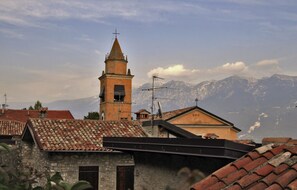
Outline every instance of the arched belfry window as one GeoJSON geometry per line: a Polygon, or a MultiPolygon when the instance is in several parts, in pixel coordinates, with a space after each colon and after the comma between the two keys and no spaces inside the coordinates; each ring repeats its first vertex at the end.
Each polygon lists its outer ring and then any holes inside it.
{"type": "Polygon", "coordinates": [[[114,88],[114,101],[117,102],[123,102],[124,100],[125,94],[125,90],[124,85],[115,85],[114,88]]]}
{"type": "Polygon", "coordinates": [[[106,87],[102,86],[99,96],[100,97],[102,102],[105,102],[105,88],[106,87]]]}

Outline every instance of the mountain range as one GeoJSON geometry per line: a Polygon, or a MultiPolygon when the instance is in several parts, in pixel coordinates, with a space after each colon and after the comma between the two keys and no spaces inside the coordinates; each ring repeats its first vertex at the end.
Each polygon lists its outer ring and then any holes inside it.
{"type": "MultiPolygon", "coordinates": [[[[231,122],[243,131],[238,136],[243,139],[253,139],[258,142],[264,137],[272,137],[281,136],[297,138],[297,110],[296,106],[297,102],[297,76],[291,76],[275,74],[270,77],[266,77],[261,79],[247,78],[237,76],[233,76],[220,80],[206,81],[196,84],[192,84],[181,81],[170,81],[168,82],[156,81],[155,85],[155,102],[161,102],[163,112],[195,105],[198,103],[198,106],[231,122]],[[198,102],[194,101],[197,97],[198,102]]],[[[73,100],[64,100],[43,104],[51,109],[69,109],[73,114],[75,118],[81,118],[89,112],[94,111],[98,111],[99,107],[98,95],[96,96],[73,100]]],[[[151,91],[146,90],[151,88],[151,84],[147,83],[139,87],[133,89],[133,100],[132,107],[134,112],[144,108],[150,111],[152,99],[151,91]]]]}

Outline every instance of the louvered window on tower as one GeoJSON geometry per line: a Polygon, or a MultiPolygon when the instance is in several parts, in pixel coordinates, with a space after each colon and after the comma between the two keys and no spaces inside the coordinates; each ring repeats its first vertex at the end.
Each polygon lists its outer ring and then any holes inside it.
{"type": "Polygon", "coordinates": [[[125,90],[124,85],[115,85],[114,88],[114,102],[123,102],[124,100],[125,94],[125,90]]]}
{"type": "Polygon", "coordinates": [[[105,100],[105,89],[103,86],[100,92],[99,97],[100,99],[101,97],[101,101],[104,102],[105,100]]]}

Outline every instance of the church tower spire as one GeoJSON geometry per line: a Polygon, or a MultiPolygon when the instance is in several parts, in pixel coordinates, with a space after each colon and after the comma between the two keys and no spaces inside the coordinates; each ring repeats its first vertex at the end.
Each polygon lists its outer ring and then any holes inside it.
{"type": "Polygon", "coordinates": [[[100,109],[99,111],[101,120],[131,120],[131,116],[132,92],[132,78],[134,77],[131,73],[130,69],[127,70],[127,62],[128,64],[127,56],[124,56],[119,43],[117,36],[117,31],[113,34],[115,34],[115,39],[112,47],[110,53],[106,55],[105,60],[105,70],[99,78],[100,82],[100,109]]]}

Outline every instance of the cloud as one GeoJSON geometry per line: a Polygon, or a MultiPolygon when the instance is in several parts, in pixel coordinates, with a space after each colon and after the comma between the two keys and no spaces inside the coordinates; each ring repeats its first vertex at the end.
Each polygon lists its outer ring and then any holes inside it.
{"type": "Polygon", "coordinates": [[[279,65],[279,61],[275,59],[269,59],[267,60],[262,60],[256,63],[256,65],[261,67],[274,66],[279,65]]]}
{"type": "Polygon", "coordinates": [[[152,77],[153,75],[157,75],[167,77],[172,77],[189,75],[199,72],[196,70],[185,69],[183,65],[179,64],[177,65],[170,66],[166,68],[160,67],[153,69],[147,73],[148,77],[152,77]]]}
{"type": "Polygon", "coordinates": [[[191,12],[194,13],[198,8],[198,6],[191,6],[187,3],[176,1],[173,4],[171,0],[160,1],[144,1],[140,2],[133,0],[122,1],[120,0],[109,1],[91,0],[87,1],[73,0],[70,1],[66,0],[58,0],[44,1],[26,0],[18,1],[2,0],[0,3],[0,22],[3,22],[18,26],[24,26],[39,27],[44,24],[44,20],[56,20],[75,19],[92,21],[97,22],[104,22],[110,18],[118,18],[128,20],[143,22],[164,21],[165,15],[164,13],[182,14],[191,12]]]}
{"type": "Polygon", "coordinates": [[[196,82],[202,80],[211,79],[215,79],[219,77],[224,77],[232,75],[239,74],[246,71],[247,67],[244,62],[238,61],[240,62],[228,63],[224,64],[220,66],[214,68],[204,69],[193,69],[185,68],[185,66],[181,64],[173,65],[163,68],[165,67],[160,67],[150,70],[147,74],[148,77],[155,75],[155,74],[159,76],[177,80],[189,80],[193,82],[196,82]]]}
{"type": "Polygon", "coordinates": [[[231,63],[227,63],[219,67],[215,68],[215,72],[219,72],[234,73],[234,74],[236,73],[245,71],[247,68],[246,64],[244,62],[240,61],[239,62],[231,63]]]}

